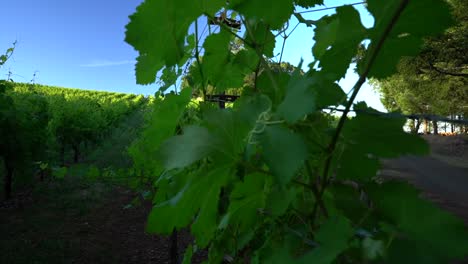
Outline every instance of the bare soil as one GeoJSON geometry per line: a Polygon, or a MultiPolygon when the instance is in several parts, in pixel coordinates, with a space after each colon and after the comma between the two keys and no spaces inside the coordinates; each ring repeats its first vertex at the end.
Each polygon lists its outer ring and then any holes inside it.
{"type": "MultiPolygon", "coordinates": [[[[30,194],[20,195],[15,199],[7,203],[0,204],[0,263],[115,263],[170,263],[169,253],[170,237],[151,235],[145,232],[146,220],[152,205],[148,202],[135,206],[127,207],[138,195],[121,187],[108,187],[103,184],[80,184],[63,182],[59,184],[52,182],[43,187],[52,191],[45,193],[41,190],[30,194]],[[55,194],[58,188],[66,186],[66,190],[55,194]]],[[[192,239],[187,231],[180,231],[178,235],[179,256],[182,259],[186,247],[192,239]]],[[[193,258],[194,263],[199,263],[207,256],[201,252],[193,258]]]]}

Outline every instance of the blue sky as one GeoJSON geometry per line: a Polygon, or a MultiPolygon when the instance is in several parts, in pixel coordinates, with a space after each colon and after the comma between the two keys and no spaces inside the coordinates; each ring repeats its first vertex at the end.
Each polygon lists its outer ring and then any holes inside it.
{"type": "MultiPolygon", "coordinates": [[[[134,61],[137,55],[133,48],[124,42],[125,26],[129,21],[128,16],[133,13],[142,0],[113,1],[109,0],[86,0],[74,1],[52,0],[15,0],[2,3],[2,14],[0,18],[0,51],[6,50],[16,39],[18,43],[12,59],[0,69],[0,79],[4,79],[10,69],[13,74],[13,80],[21,82],[29,82],[37,70],[36,83],[76,88],[148,94],[152,94],[157,90],[157,85],[143,86],[135,85],[134,68],[134,61]]],[[[311,49],[312,45],[313,29],[300,25],[288,39],[282,59],[296,65],[302,57],[305,65],[312,61],[311,49]]],[[[368,85],[364,85],[357,100],[364,100],[373,107],[383,111],[379,98],[368,85]]],[[[340,83],[345,91],[350,90],[357,78],[351,69],[340,83]]],[[[366,26],[372,26],[373,20],[362,5],[354,6],[361,14],[362,23],[366,26]]],[[[304,14],[305,19],[316,19],[324,15],[331,14],[333,10],[304,14]]],[[[332,6],[356,2],[356,0],[334,0],[325,2],[326,6],[332,6]]],[[[282,39],[277,39],[277,51],[279,53],[282,39]]],[[[292,28],[297,22],[294,17],[290,23],[292,28]]]]}

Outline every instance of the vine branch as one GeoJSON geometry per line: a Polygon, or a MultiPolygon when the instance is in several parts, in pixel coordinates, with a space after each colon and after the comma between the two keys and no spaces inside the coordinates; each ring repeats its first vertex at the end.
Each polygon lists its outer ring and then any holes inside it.
{"type": "MultiPolygon", "coordinates": [[[[339,137],[343,129],[344,124],[347,118],[347,115],[350,111],[353,103],[362,86],[366,80],[369,73],[386,39],[390,33],[394,26],[398,20],[401,14],[408,4],[409,0],[402,0],[396,10],[388,25],[386,27],[382,35],[378,41],[374,49],[371,49],[370,54],[369,60],[359,78],[353,88],[353,93],[348,101],[346,106],[340,119],[335,133],[329,146],[328,150],[330,154],[332,154],[334,151],[338,142],[339,137]]],[[[323,195],[325,189],[327,185],[327,180],[331,165],[331,162],[333,158],[333,155],[329,155],[326,161],[322,178],[323,184],[319,195],[323,195]]]]}

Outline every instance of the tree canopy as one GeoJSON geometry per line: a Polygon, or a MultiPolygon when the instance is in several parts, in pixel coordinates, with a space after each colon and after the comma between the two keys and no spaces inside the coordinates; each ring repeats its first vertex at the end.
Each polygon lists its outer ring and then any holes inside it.
{"type": "MultiPolygon", "coordinates": [[[[404,58],[399,62],[397,73],[387,78],[378,80],[374,78],[371,82],[381,94],[381,101],[389,111],[400,111],[406,114],[434,114],[461,118],[468,116],[468,14],[468,2],[460,0],[451,0],[452,9],[454,20],[453,26],[449,28],[442,34],[436,37],[426,38],[421,51],[417,56],[404,58]]],[[[417,131],[417,124],[413,129],[417,131]]],[[[437,125],[434,121],[435,130],[437,125]]]]}

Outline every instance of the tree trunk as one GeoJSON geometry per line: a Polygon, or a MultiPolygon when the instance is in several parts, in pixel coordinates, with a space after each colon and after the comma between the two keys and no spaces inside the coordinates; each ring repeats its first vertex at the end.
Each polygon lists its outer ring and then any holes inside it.
{"type": "Polygon", "coordinates": [[[170,247],[170,263],[173,264],[177,264],[179,263],[178,248],[178,238],[176,229],[174,229],[172,233],[170,238],[171,242],[170,247]]]}
{"type": "Polygon", "coordinates": [[[12,188],[12,180],[14,171],[13,167],[10,162],[9,162],[5,159],[4,161],[6,169],[6,172],[4,180],[4,196],[5,200],[9,200],[11,198],[12,188]]]}
{"type": "MultiPolygon", "coordinates": [[[[454,133],[454,123],[451,123],[451,133],[454,133]]],[[[454,115],[452,113],[451,117],[452,121],[454,119],[454,115]]]]}
{"type": "Polygon", "coordinates": [[[433,125],[433,129],[434,135],[438,135],[438,126],[437,121],[434,120],[432,121],[433,125]]]}
{"type": "Polygon", "coordinates": [[[416,135],[418,133],[421,125],[421,120],[420,119],[416,119],[416,128],[415,126],[416,135]]]}
{"type": "Polygon", "coordinates": [[[415,134],[417,133],[416,128],[415,121],[416,120],[412,119],[410,121],[409,119],[409,124],[408,124],[410,131],[410,133],[415,134]]]}
{"type": "MultiPolygon", "coordinates": [[[[219,103],[219,108],[221,109],[225,109],[225,104],[224,100],[221,100],[217,103],[219,103]]],[[[225,95],[225,92],[222,92],[221,95],[225,95]]]]}
{"type": "Polygon", "coordinates": [[[423,122],[424,123],[423,126],[423,132],[424,134],[428,134],[429,132],[429,124],[428,120],[424,119],[423,122]]]}

